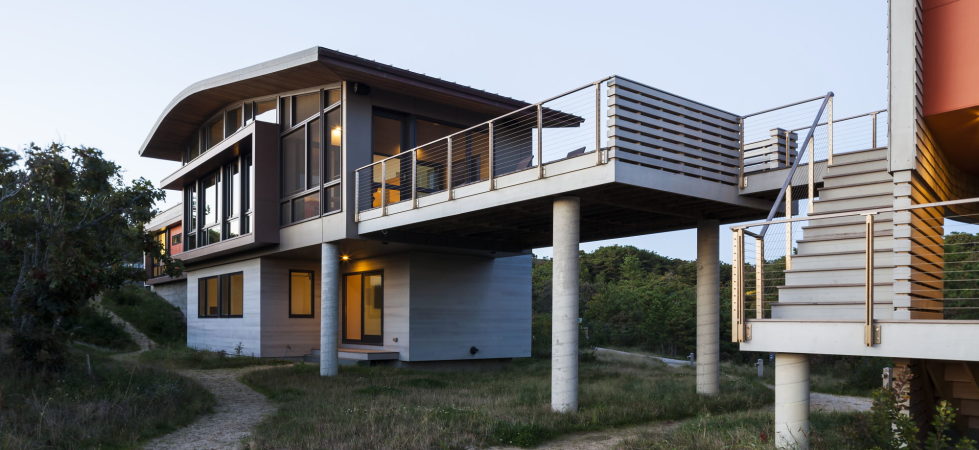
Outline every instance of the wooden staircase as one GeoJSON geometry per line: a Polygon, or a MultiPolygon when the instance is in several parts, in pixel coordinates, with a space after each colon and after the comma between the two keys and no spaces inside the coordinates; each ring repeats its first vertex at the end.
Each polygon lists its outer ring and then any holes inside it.
{"type": "MultiPolygon", "coordinates": [[[[782,319],[831,320],[862,320],[864,316],[865,240],[865,220],[863,216],[851,216],[809,221],[802,229],[802,237],[792,258],[791,270],[785,271],[784,285],[779,286],[779,301],[772,306],[772,318],[782,319]]],[[[873,149],[864,151],[835,155],[834,164],[827,167],[823,186],[814,202],[812,214],[827,214],[893,207],[893,180],[887,169],[886,149],[873,149]]],[[[888,320],[893,314],[892,298],[893,274],[893,230],[891,213],[878,214],[874,228],[874,243],[875,257],[874,272],[875,318],[888,320]]]]}

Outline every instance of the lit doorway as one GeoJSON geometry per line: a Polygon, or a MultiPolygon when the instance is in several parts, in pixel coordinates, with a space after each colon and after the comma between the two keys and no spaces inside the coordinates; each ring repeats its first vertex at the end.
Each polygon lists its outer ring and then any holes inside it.
{"type": "Polygon", "coordinates": [[[381,345],[383,341],[383,273],[379,271],[348,274],[344,275],[343,292],[343,343],[381,345]]]}

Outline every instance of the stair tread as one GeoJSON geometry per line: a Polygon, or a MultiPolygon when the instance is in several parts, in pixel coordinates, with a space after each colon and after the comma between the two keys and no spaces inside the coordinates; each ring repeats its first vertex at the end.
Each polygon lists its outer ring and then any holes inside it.
{"type": "MultiPolygon", "coordinates": [[[[841,233],[838,234],[808,238],[804,238],[797,241],[797,243],[812,242],[823,242],[841,240],[866,239],[866,235],[863,233],[841,233]]],[[[878,230],[874,232],[874,237],[882,237],[893,236],[893,231],[889,229],[887,230],[878,230]]]]}
{"type": "MultiPolygon", "coordinates": [[[[855,300],[851,301],[837,301],[815,302],[782,302],[782,301],[771,303],[772,306],[807,306],[830,305],[863,305],[866,303],[862,300],[855,300]]],[[[877,305],[879,304],[886,305],[894,304],[890,301],[879,301],[875,300],[873,304],[877,305]]]]}
{"type": "MultiPolygon", "coordinates": [[[[835,223],[827,224],[806,225],[801,228],[804,230],[814,228],[821,228],[838,227],[865,224],[867,220],[861,215],[856,215],[852,217],[856,219],[852,222],[835,223]]],[[[893,218],[882,218],[880,219],[875,219],[875,223],[878,224],[888,222],[893,222],[893,218]]],[[[813,220],[818,221],[821,219],[810,219],[813,220]]]]}
{"type": "MultiPolygon", "coordinates": [[[[811,288],[822,288],[845,287],[864,287],[865,283],[835,283],[831,284],[798,284],[777,286],[778,289],[788,289],[811,288]]],[[[890,286],[894,283],[888,282],[875,282],[873,286],[890,286]]]]}
{"type": "Polygon", "coordinates": [[[882,180],[883,181],[860,182],[840,185],[836,186],[829,187],[825,187],[821,190],[827,190],[841,189],[855,187],[867,186],[880,185],[886,184],[887,185],[892,185],[892,181],[882,180]]]}
{"type": "Polygon", "coordinates": [[[842,201],[847,200],[862,199],[867,198],[882,197],[893,198],[893,193],[879,193],[881,194],[859,195],[848,196],[842,197],[829,199],[819,198],[813,201],[817,204],[828,202],[842,201]]]}
{"type": "MultiPolygon", "coordinates": [[[[823,177],[824,181],[827,179],[839,178],[863,175],[867,174],[880,173],[890,176],[890,175],[886,170],[876,169],[861,171],[848,173],[838,174],[834,174],[828,173],[823,177]]],[[[838,165],[833,167],[839,167],[838,165]]]]}
{"type": "MultiPolygon", "coordinates": [[[[865,266],[845,266],[843,267],[837,267],[809,269],[795,269],[795,268],[783,271],[786,273],[799,273],[816,272],[829,271],[852,270],[865,270],[865,266]]],[[[892,269],[896,267],[895,265],[875,265],[873,269],[892,269]]]]}

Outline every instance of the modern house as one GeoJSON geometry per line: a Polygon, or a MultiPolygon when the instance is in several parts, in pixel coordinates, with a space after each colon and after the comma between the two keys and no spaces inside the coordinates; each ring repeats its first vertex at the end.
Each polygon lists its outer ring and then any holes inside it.
{"type": "Polygon", "coordinates": [[[183,205],[163,212],[150,226],[187,268],[180,280],[162,276],[148,258],[152,288],[186,309],[189,346],[264,356],[296,356],[319,352],[322,375],[335,375],[337,359],[395,359],[404,363],[525,357],[530,355],[530,248],[554,247],[552,373],[552,408],[564,412],[577,408],[578,242],[698,228],[697,392],[711,394],[719,391],[719,224],[733,224],[732,338],[746,351],[776,352],[776,437],[780,447],[807,446],[809,354],[895,357],[912,377],[913,401],[928,404],[945,397],[961,409],[963,429],[979,429],[978,348],[964,344],[979,339],[979,321],[947,320],[946,227],[967,225],[976,210],[978,160],[968,152],[977,139],[979,57],[971,52],[979,17],[975,3],[893,0],[890,6],[890,108],[834,119],[832,93],[752,114],[735,114],[616,75],[598,80],[537,103],[528,103],[319,47],[198,82],[178,94],[155,123],[140,152],[141,156],[180,162],[181,167],[161,180],[164,188],[183,192],[183,205]]]}

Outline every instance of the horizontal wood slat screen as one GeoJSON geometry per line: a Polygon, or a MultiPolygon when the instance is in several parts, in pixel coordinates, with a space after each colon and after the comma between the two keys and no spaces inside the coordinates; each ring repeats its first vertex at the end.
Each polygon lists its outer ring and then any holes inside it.
{"type": "Polygon", "coordinates": [[[609,143],[615,150],[612,156],[625,162],[725,184],[736,185],[739,171],[740,145],[740,120],[739,116],[620,77],[614,77],[609,82],[609,143]]]}

